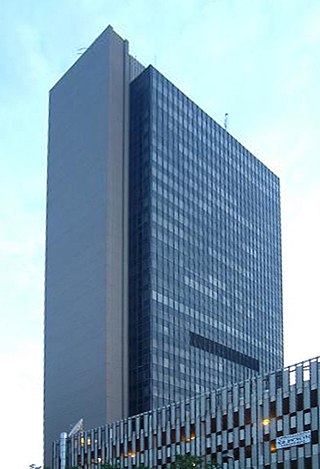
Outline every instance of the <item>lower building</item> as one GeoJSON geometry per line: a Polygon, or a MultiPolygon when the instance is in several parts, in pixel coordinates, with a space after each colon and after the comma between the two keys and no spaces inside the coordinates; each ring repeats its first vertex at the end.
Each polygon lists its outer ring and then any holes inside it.
{"type": "Polygon", "coordinates": [[[176,460],[177,455],[196,455],[202,457],[204,462],[215,461],[225,468],[257,468],[284,469],[320,468],[319,430],[320,374],[320,356],[269,374],[261,376],[193,398],[187,401],[176,403],[68,437],[66,433],[62,433],[60,440],[53,445],[53,469],[61,469],[73,467],[92,468],[99,468],[104,464],[110,464],[122,468],[131,468],[140,466],[164,468],[176,460]]]}

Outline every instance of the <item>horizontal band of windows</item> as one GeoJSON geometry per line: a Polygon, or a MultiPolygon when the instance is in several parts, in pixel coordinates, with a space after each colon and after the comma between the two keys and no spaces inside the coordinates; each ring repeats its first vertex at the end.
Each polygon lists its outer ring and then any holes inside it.
{"type": "Polygon", "coordinates": [[[230,348],[226,346],[192,332],[190,332],[190,341],[191,345],[204,351],[214,354],[218,356],[229,360],[240,365],[242,365],[255,371],[259,371],[259,361],[247,355],[230,348]]]}

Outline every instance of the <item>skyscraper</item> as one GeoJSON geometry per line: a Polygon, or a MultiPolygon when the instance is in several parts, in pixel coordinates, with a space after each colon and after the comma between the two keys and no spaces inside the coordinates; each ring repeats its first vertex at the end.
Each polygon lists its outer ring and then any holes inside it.
{"type": "Polygon", "coordinates": [[[258,372],[262,373],[282,366],[282,322],[279,179],[237,141],[155,69],[150,66],[133,81],[130,88],[130,265],[129,269],[130,377],[130,412],[134,414],[247,378],[258,372]]]}
{"type": "Polygon", "coordinates": [[[50,463],[50,442],[82,416],[88,428],[143,411],[282,366],[283,355],[282,336],[281,259],[279,180],[275,175],[153,67],[144,68],[128,54],[128,45],[109,26],[52,89],[50,95],[46,264],[45,335],[45,387],[44,418],[46,463],[50,463]]]}
{"type": "Polygon", "coordinates": [[[109,26],[50,91],[49,116],[47,214],[46,241],[45,332],[44,416],[45,452],[47,465],[50,465],[51,444],[62,430],[83,417],[86,425],[95,426],[101,422],[114,420],[128,413],[128,201],[129,89],[130,79],[143,67],[128,54],[128,45],[109,26]]]}

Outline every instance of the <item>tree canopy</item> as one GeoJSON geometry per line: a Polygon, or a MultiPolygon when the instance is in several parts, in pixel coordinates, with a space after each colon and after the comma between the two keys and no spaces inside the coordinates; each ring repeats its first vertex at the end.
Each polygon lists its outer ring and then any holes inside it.
{"type": "MultiPolygon", "coordinates": [[[[175,462],[170,463],[166,465],[168,469],[219,469],[223,466],[215,462],[205,462],[203,457],[189,455],[185,456],[180,455],[176,457],[175,462]]],[[[115,464],[110,463],[106,463],[97,465],[97,466],[93,465],[93,467],[97,467],[99,469],[120,469],[120,462],[119,462],[115,464]]],[[[136,467],[136,469],[153,469],[141,464],[140,466],[136,467]]],[[[82,466],[74,466],[72,467],[68,467],[65,469],[82,469],[82,466]]]]}

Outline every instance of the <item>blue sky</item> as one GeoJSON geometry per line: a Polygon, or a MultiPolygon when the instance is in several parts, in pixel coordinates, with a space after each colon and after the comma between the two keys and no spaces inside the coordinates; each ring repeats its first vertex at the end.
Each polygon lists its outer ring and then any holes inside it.
{"type": "Polygon", "coordinates": [[[0,185],[0,369],[4,384],[0,392],[1,440],[8,448],[2,456],[3,467],[25,468],[32,462],[42,463],[42,356],[47,123],[48,90],[77,58],[78,48],[87,47],[108,24],[130,41],[130,52],[146,65],[152,63],[222,125],[225,112],[229,113],[229,131],[281,177],[282,189],[283,266],[285,331],[285,362],[289,364],[320,353],[318,335],[320,304],[318,292],[320,256],[320,150],[319,135],[320,113],[320,1],[314,0],[59,0],[53,2],[46,0],[2,0],[0,7],[0,185]],[[19,454],[14,448],[17,443],[20,447],[19,454]]]}

